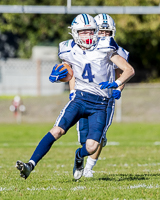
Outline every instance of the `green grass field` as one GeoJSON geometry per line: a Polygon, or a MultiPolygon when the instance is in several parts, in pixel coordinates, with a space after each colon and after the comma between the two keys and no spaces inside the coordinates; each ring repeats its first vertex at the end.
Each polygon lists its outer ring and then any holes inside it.
{"type": "Polygon", "coordinates": [[[56,200],[79,200],[110,199],[108,200],[135,199],[139,200],[146,199],[160,199],[160,124],[124,123],[113,123],[108,132],[108,145],[103,150],[99,160],[94,168],[95,171],[94,178],[86,178],[82,177],[79,181],[75,181],[72,175],[72,171],[74,160],[74,156],[75,150],[80,146],[77,142],[77,135],[75,127],[69,130],[69,132],[54,144],[49,152],[38,164],[27,180],[20,178],[18,170],[14,167],[17,160],[28,161],[37,144],[41,139],[51,128],[53,124],[23,124],[19,125],[7,124],[0,124],[0,156],[1,160],[0,165],[0,200],[4,199],[15,200],[19,199],[56,200]]]}

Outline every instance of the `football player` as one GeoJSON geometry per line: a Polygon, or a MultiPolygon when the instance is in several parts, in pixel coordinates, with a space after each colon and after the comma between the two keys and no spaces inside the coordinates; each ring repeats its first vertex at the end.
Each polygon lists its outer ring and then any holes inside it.
{"type": "MultiPolygon", "coordinates": [[[[103,137],[102,141],[97,150],[93,155],[88,156],[86,165],[84,169],[83,176],[88,177],[93,177],[93,173],[92,168],[95,166],[102,149],[106,144],[107,142],[106,133],[110,125],[111,125],[114,113],[115,103],[115,99],[119,99],[121,96],[121,92],[124,88],[124,84],[120,86],[117,89],[112,91],[112,95],[108,102],[108,105],[106,111],[106,125],[103,132],[103,137]]],[[[107,14],[98,14],[98,15],[94,17],[99,27],[98,37],[115,37],[116,29],[115,23],[113,19],[107,14]]],[[[77,127],[78,137],[79,142],[82,146],[85,142],[88,134],[88,119],[86,118],[81,118],[77,123],[77,127]]],[[[110,62],[107,63],[108,67],[108,73],[110,73],[110,82],[115,81],[115,74],[116,72],[116,77],[119,78],[122,72],[121,71],[114,63],[110,62]]],[[[119,46],[117,51],[120,56],[121,56],[128,61],[129,53],[121,47],[119,46]]],[[[70,99],[71,99],[75,92],[74,87],[74,79],[73,77],[69,84],[71,92],[70,93],[70,99]]]]}
{"type": "MultiPolygon", "coordinates": [[[[79,14],[73,21],[70,28],[73,39],[59,43],[59,58],[71,65],[74,73],[75,81],[75,87],[76,91],[74,96],[71,101],[68,102],[58,117],[53,128],[44,136],[36,148],[28,163],[25,163],[21,161],[17,161],[16,166],[20,172],[20,176],[26,179],[37,164],[49,150],[55,141],[57,140],[68,131],[68,129],[78,122],[80,118],[88,118],[89,130],[86,142],[82,147],[77,149],[75,153],[75,158],[73,171],[73,175],[76,180],[81,178],[84,168],[83,164],[84,157],[93,154],[97,149],[102,140],[103,132],[106,122],[106,109],[109,99],[112,95],[112,90],[127,82],[135,73],[133,68],[125,59],[118,55],[117,51],[118,47],[116,43],[112,37],[104,38],[98,40],[98,27],[96,22],[93,17],[87,14],[79,14]],[[115,81],[110,82],[110,73],[108,73],[107,63],[111,61],[113,62],[123,71],[120,77],[115,81]]],[[[67,70],[60,71],[61,67],[56,68],[54,66],[49,78],[51,82],[56,82],[66,75],[67,75],[67,70]]]]}

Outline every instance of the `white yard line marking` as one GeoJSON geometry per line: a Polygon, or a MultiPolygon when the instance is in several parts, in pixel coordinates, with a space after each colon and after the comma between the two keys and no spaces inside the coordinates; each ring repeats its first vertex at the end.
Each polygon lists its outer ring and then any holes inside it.
{"type": "MultiPolygon", "coordinates": [[[[69,143],[59,141],[55,143],[55,145],[62,146],[76,146],[74,145],[79,146],[79,142],[67,142],[69,143]]],[[[118,142],[112,141],[108,141],[106,145],[107,146],[118,146],[121,144],[118,142]]],[[[37,143],[23,143],[23,146],[37,146],[37,143]]],[[[2,143],[0,146],[10,147],[9,146],[11,145],[7,143],[2,143]]],[[[154,141],[156,142],[152,143],[154,145],[160,145],[160,141],[154,141]]]]}
{"type": "MultiPolygon", "coordinates": [[[[152,189],[160,188],[160,185],[156,184],[157,185],[153,185],[149,184],[150,185],[143,184],[140,184],[136,185],[132,185],[125,187],[122,186],[118,187],[119,190],[120,188],[120,190],[131,189],[137,189],[141,188],[152,189]]],[[[43,191],[52,190],[63,191],[68,190],[70,189],[60,188],[62,187],[58,188],[54,186],[51,187],[49,186],[45,188],[44,187],[36,188],[37,187],[26,188],[26,190],[31,191],[43,191]]],[[[16,187],[12,186],[8,188],[4,187],[5,188],[1,187],[0,188],[0,192],[7,191],[12,191],[10,190],[14,191],[16,189],[14,188],[16,187]]],[[[88,188],[85,186],[76,186],[78,187],[70,188],[71,191],[83,190],[88,188]]],[[[111,187],[111,189],[117,189],[117,188],[117,187],[111,187]]]]}
{"type": "Polygon", "coordinates": [[[119,146],[121,144],[119,142],[111,141],[109,143],[108,141],[106,145],[109,146],[119,146]]]}
{"type": "Polygon", "coordinates": [[[154,186],[150,184],[151,185],[142,184],[138,184],[140,185],[135,185],[127,187],[129,189],[143,188],[151,189],[154,188],[152,189],[156,188],[160,188],[160,185],[157,184],[154,186]]]}
{"type": "Polygon", "coordinates": [[[155,143],[154,141],[154,145],[160,145],[160,141],[156,141],[155,143]]]}
{"type": "Polygon", "coordinates": [[[159,166],[160,164],[160,163],[151,163],[139,164],[138,162],[137,166],[141,167],[150,166],[159,166]]]}
{"type": "Polygon", "coordinates": [[[78,186],[70,189],[74,191],[79,190],[83,190],[87,188],[84,186],[78,186]]]}
{"type": "MultiPolygon", "coordinates": [[[[80,145],[79,142],[63,142],[59,141],[54,144],[57,146],[79,146],[80,145]]],[[[107,142],[107,146],[117,146],[121,144],[119,142],[111,141],[109,142],[107,142]]],[[[33,146],[37,146],[37,143],[23,143],[23,146],[28,146],[32,147],[33,146]]],[[[0,146],[4,146],[7,147],[11,146],[11,145],[7,143],[4,143],[0,145],[0,146]]]]}
{"type": "Polygon", "coordinates": [[[50,186],[46,188],[37,188],[33,187],[31,188],[27,188],[27,190],[32,191],[39,190],[37,191],[46,190],[62,190],[62,188],[56,188],[55,186],[51,187],[50,186]]]}
{"type": "Polygon", "coordinates": [[[0,188],[0,192],[5,191],[15,190],[15,188],[16,187],[12,186],[8,188],[4,187],[5,188],[1,187],[0,188]]]}

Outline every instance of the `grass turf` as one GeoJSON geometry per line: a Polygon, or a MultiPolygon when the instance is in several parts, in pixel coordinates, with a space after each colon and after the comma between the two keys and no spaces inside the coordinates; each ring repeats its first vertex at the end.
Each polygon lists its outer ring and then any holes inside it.
{"type": "Polygon", "coordinates": [[[94,178],[86,178],[82,177],[79,181],[75,181],[72,175],[72,171],[74,160],[74,154],[76,149],[80,146],[77,142],[77,136],[75,127],[71,128],[66,135],[61,138],[54,144],[49,152],[38,164],[27,180],[20,178],[18,170],[14,167],[17,160],[21,160],[27,162],[39,141],[51,128],[53,124],[22,124],[18,125],[10,124],[0,124],[0,156],[1,160],[0,169],[0,200],[5,199],[17,200],[18,199],[36,199],[34,200],[53,199],[58,200],[62,199],[75,200],[111,199],[115,200],[126,199],[160,199],[160,184],[159,180],[160,176],[160,162],[159,158],[160,152],[160,139],[159,135],[160,131],[160,124],[128,123],[113,123],[108,132],[108,145],[103,150],[100,156],[99,160],[94,168],[95,171],[94,178]]]}

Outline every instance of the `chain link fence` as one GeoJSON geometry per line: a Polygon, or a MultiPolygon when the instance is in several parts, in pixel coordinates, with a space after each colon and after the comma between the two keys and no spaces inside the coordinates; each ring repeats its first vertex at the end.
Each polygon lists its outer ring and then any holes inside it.
{"type": "Polygon", "coordinates": [[[115,111],[114,120],[117,122],[152,122],[159,123],[160,121],[160,114],[159,116],[160,110],[160,105],[159,101],[160,97],[160,83],[127,83],[123,91],[122,90],[122,95],[120,100],[116,101],[116,107],[115,111]]]}
{"type": "Polygon", "coordinates": [[[63,92],[65,89],[65,83],[60,83],[52,84],[49,80],[49,76],[54,65],[58,62],[57,60],[53,61],[32,60],[32,59],[27,60],[23,59],[9,59],[5,61],[1,60],[0,63],[0,95],[17,95],[15,94],[24,95],[30,95],[34,96],[59,94],[63,92]]]}

